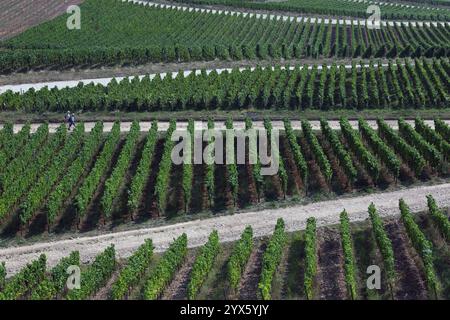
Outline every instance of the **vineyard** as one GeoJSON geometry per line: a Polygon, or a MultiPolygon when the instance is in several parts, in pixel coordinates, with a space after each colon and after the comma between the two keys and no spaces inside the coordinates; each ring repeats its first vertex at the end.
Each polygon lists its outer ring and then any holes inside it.
{"type": "Polygon", "coordinates": [[[379,29],[369,29],[364,22],[353,22],[348,24],[323,20],[319,23],[308,20],[299,21],[291,19],[286,20],[264,19],[254,16],[231,15],[179,10],[146,6],[114,0],[88,0],[80,6],[83,13],[83,27],[79,30],[67,30],[65,15],[26,31],[18,36],[0,43],[0,73],[25,72],[29,70],[82,68],[117,65],[136,65],[145,63],[226,60],[234,60],[316,58],[359,58],[448,57],[449,24],[414,26],[402,24],[387,25],[379,29]],[[117,24],[125,14],[127,20],[117,24]]]}
{"type": "MultiPolygon", "coordinates": [[[[268,300],[450,300],[450,4],[450,0],[2,0],[0,6],[0,301],[51,300],[188,300],[160,311],[189,316],[227,314],[226,306],[236,314],[281,317],[268,300]],[[218,308],[203,300],[238,300],[218,308]]],[[[145,309],[158,313],[158,302],[145,309]]]]}
{"type": "Polygon", "coordinates": [[[8,91],[0,96],[0,111],[55,112],[63,112],[67,110],[92,111],[109,111],[144,112],[198,110],[256,110],[260,109],[287,110],[301,110],[312,109],[326,111],[340,109],[344,110],[449,108],[450,104],[448,85],[450,81],[450,62],[446,59],[391,60],[386,66],[379,63],[343,65],[306,65],[289,68],[283,67],[223,70],[223,72],[210,71],[193,72],[186,76],[181,72],[164,76],[126,78],[119,82],[114,79],[107,85],[81,84],[73,88],[52,89],[44,88],[38,91],[31,89],[24,93],[8,91]]]}
{"type": "MultiPolygon", "coordinates": [[[[49,133],[48,125],[41,125],[34,134],[30,134],[30,125],[25,125],[18,134],[13,134],[11,125],[6,125],[0,132],[0,155],[5,164],[0,171],[0,210],[2,237],[9,237],[17,233],[30,236],[44,232],[58,233],[71,230],[88,231],[98,227],[107,228],[129,221],[136,223],[150,219],[170,219],[179,216],[232,211],[278,202],[297,201],[377,190],[383,190],[446,180],[449,174],[449,126],[439,119],[434,120],[436,130],[417,117],[414,127],[400,118],[398,122],[399,130],[394,130],[380,118],[375,129],[361,118],[356,129],[343,117],[338,130],[332,129],[324,119],[320,124],[321,130],[315,131],[307,120],[301,122],[301,131],[293,130],[290,120],[285,120],[279,141],[279,150],[272,150],[279,160],[279,169],[275,175],[262,175],[262,164],[249,161],[258,153],[258,146],[246,143],[245,162],[216,163],[212,162],[172,164],[171,152],[176,142],[170,139],[176,127],[176,121],[171,122],[168,131],[158,132],[158,123],[154,121],[148,133],[141,133],[138,121],[133,123],[128,134],[121,133],[118,121],[109,133],[103,133],[103,125],[99,121],[88,134],[80,124],[70,135],[63,124],[55,133],[49,133]]],[[[263,125],[270,135],[273,129],[269,119],[263,125]]],[[[226,129],[233,129],[233,122],[230,118],[226,123],[226,129]]],[[[246,130],[253,127],[252,120],[246,119],[246,130]]],[[[195,135],[193,122],[189,121],[188,130],[195,135]]],[[[211,119],[209,129],[215,124],[211,119]]]]}
{"type": "MultiPolygon", "coordinates": [[[[268,1],[255,1],[247,0],[243,1],[237,0],[173,0],[176,2],[207,5],[220,4],[240,8],[257,9],[279,11],[290,11],[308,14],[313,14],[335,16],[360,17],[368,17],[366,11],[369,4],[380,4],[380,2],[372,1],[332,0],[306,0],[268,1]]],[[[432,4],[440,4],[443,2],[448,5],[448,1],[409,1],[409,7],[403,6],[401,1],[394,1],[386,0],[380,5],[381,9],[381,17],[385,19],[396,19],[398,20],[405,19],[435,21],[447,21],[450,14],[448,8],[437,8],[429,5],[432,4]],[[418,2],[413,4],[410,2],[418,2]]]]}
{"type": "Polygon", "coordinates": [[[448,299],[450,294],[450,249],[447,237],[449,231],[448,210],[439,208],[432,196],[427,196],[428,211],[414,214],[402,198],[399,202],[401,217],[382,218],[373,204],[369,205],[367,218],[364,222],[354,223],[350,222],[347,212],[342,211],[339,225],[319,227],[314,217],[308,218],[306,230],[297,232],[286,232],[284,220],[278,219],[272,235],[260,238],[254,237],[252,227],[247,225],[238,242],[220,244],[219,233],[215,229],[201,248],[188,249],[189,238],[184,234],[175,239],[165,253],[155,253],[152,241],[148,239],[126,259],[117,257],[114,246],[110,246],[98,255],[91,264],[81,264],[79,251],[74,251],[52,267],[48,266],[45,254],[27,265],[16,274],[6,276],[4,263],[0,265],[0,300],[27,299],[38,300],[61,299],[77,300],[92,299],[144,299],[149,300],[174,298],[185,299],[345,299],[353,300],[376,299],[448,299]],[[70,265],[81,265],[82,289],[67,290],[65,268],[70,265]],[[365,284],[368,277],[366,269],[373,265],[378,266],[382,273],[380,289],[368,288],[365,284]]]}

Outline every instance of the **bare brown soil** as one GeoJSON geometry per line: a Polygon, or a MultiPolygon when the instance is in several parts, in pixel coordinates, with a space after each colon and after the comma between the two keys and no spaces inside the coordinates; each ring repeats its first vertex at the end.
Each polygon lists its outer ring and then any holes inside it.
{"type": "Polygon", "coordinates": [[[266,249],[267,245],[266,243],[259,243],[259,245],[255,247],[251,254],[248,262],[241,279],[238,290],[239,294],[239,300],[253,300],[257,299],[257,290],[261,272],[262,266],[262,261],[263,255],[266,249]]]}
{"type": "Polygon", "coordinates": [[[7,39],[43,22],[50,20],[66,12],[66,9],[71,5],[76,5],[82,3],[83,0],[12,0],[3,0],[0,5],[0,40],[7,39]]]}
{"type": "Polygon", "coordinates": [[[398,274],[398,278],[394,292],[395,299],[402,300],[410,300],[427,299],[427,292],[422,270],[417,265],[413,257],[411,245],[409,243],[404,229],[399,221],[395,219],[390,219],[385,224],[385,228],[392,243],[393,247],[395,262],[395,267],[398,274]]]}
{"type": "Polygon", "coordinates": [[[344,260],[342,249],[340,236],[337,230],[333,230],[327,227],[318,230],[318,271],[319,295],[320,299],[330,300],[342,300],[347,298],[347,293],[343,270],[344,260]]]}

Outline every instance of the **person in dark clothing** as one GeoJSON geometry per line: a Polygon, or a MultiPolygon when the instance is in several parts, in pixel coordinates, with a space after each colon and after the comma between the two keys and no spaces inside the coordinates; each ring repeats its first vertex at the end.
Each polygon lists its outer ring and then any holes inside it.
{"type": "Polygon", "coordinates": [[[72,127],[72,125],[75,129],[75,115],[72,113],[69,118],[69,131],[72,127]]]}

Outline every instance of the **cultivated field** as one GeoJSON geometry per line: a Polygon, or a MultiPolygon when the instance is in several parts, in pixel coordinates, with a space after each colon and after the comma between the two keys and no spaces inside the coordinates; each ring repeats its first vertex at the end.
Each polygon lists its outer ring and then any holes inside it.
{"type": "Polygon", "coordinates": [[[35,0],[31,1],[21,0],[4,0],[0,5],[0,41],[16,35],[24,31],[29,28],[51,19],[61,14],[66,12],[67,6],[75,4],[80,4],[83,0],[35,0]]]}
{"type": "MultiPolygon", "coordinates": [[[[31,135],[29,125],[23,126],[18,134],[13,134],[11,125],[7,125],[0,131],[2,159],[10,163],[0,170],[1,187],[0,210],[3,237],[10,237],[18,232],[28,237],[47,231],[59,233],[72,230],[88,231],[101,226],[110,228],[130,220],[137,222],[162,216],[169,220],[181,215],[210,212],[214,213],[247,208],[277,201],[302,201],[350,194],[377,189],[383,190],[432,182],[446,181],[448,176],[448,158],[450,154],[450,127],[443,121],[435,120],[435,129],[417,118],[414,126],[400,119],[397,132],[385,122],[379,119],[376,130],[361,118],[358,124],[359,130],[355,130],[347,119],[342,119],[339,124],[340,130],[332,129],[325,120],[320,123],[321,130],[317,133],[308,121],[301,121],[301,133],[292,129],[291,121],[285,120],[279,146],[279,169],[276,175],[263,176],[261,163],[250,163],[250,154],[258,151],[247,142],[245,163],[234,162],[221,164],[172,164],[171,151],[176,143],[168,138],[176,128],[176,122],[172,120],[166,132],[159,132],[157,122],[153,123],[148,133],[142,136],[138,122],[134,122],[126,135],[121,134],[119,123],[114,124],[107,136],[103,132],[103,125],[100,121],[86,134],[81,123],[70,136],[63,125],[50,135],[48,125],[42,125],[31,135]],[[30,166],[31,157],[36,159],[30,166]]],[[[271,121],[267,120],[263,125],[269,133],[273,130],[271,121]]],[[[194,138],[194,122],[190,121],[187,128],[194,138]]],[[[233,129],[233,121],[229,120],[224,124],[227,129],[233,129]]],[[[249,130],[254,125],[248,118],[244,127],[249,130]]],[[[214,121],[209,121],[208,128],[214,128],[214,121]]]]}
{"type": "Polygon", "coordinates": [[[199,248],[189,249],[190,238],[184,233],[175,238],[163,254],[155,252],[153,243],[149,238],[133,251],[127,250],[130,258],[124,259],[117,256],[115,246],[111,245],[94,257],[89,264],[82,264],[79,251],[73,251],[48,268],[45,253],[10,277],[6,283],[0,282],[3,288],[0,298],[7,299],[150,299],[350,299],[421,299],[449,298],[450,253],[448,244],[449,226],[447,210],[440,210],[433,198],[428,196],[428,212],[415,215],[404,201],[400,200],[400,217],[381,218],[373,203],[368,210],[368,220],[356,223],[349,221],[352,215],[342,211],[339,224],[324,227],[318,226],[315,217],[308,218],[305,231],[287,233],[284,219],[278,219],[273,233],[263,237],[255,236],[252,226],[247,226],[238,241],[220,244],[220,237],[217,231],[205,235],[206,239],[199,248]],[[82,290],[65,290],[65,269],[70,265],[82,265],[82,290]],[[380,290],[370,289],[365,285],[368,265],[377,265],[383,270],[380,290]]]}
{"type": "Polygon", "coordinates": [[[0,300],[218,300],[449,300],[450,296],[450,0],[273,0],[148,0],[37,0],[32,2],[4,0],[0,5],[0,300]],[[80,29],[68,28],[67,6],[80,4],[80,29]],[[380,23],[373,26],[370,8],[380,8],[380,23]],[[79,288],[77,284],[77,270],[81,270],[79,288]]]}
{"type": "Polygon", "coordinates": [[[173,9],[147,6],[115,0],[87,0],[81,7],[84,13],[84,24],[80,30],[68,30],[66,26],[67,17],[63,16],[1,43],[2,50],[0,56],[0,73],[22,72],[35,69],[79,67],[83,68],[113,65],[126,65],[153,62],[172,62],[210,60],[281,59],[310,57],[314,58],[343,57],[363,58],[428,57],[448,57],[449,24],[406,25],[402,23],[388,24],[380,29],[369,29],[364,23],[326,20],[310,22],[287,17],[279,20],[252,16],[173,9]],[[125,14],[128,19],[122,23],[117,24],[125,14]],[[142,21],[153,21],[150,24],[142,21]]]}

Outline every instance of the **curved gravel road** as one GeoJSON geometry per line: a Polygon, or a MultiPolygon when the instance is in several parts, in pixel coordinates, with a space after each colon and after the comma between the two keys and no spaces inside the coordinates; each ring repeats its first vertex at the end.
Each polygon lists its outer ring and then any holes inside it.
{"type": "Polygon", "coordinates": [[[285,221],[287,230],[291,232],[304,229],[307,218],[316,217],[319,226],[338,223],[340,211],[346,209],[352,221],[360,221],[368,218],[367,209],[369,204],[373,201],[382,216],[395,215],[399,214],[398,201],[402,197],[414,211],[426,210],[426,195],[432,194],[440,206],[446,207],[450,205],[450,183],[438,185],[412,188],[392,192],[378,193],[360,197],[346,198],[278,209],[269,209],[261,211],[222,216],[159,227],[134,230],[89,237],[85,237],[0,249],[0,261],[6,261],[8,274],[14,274],[27,263],[35,259],[42,253],[47,254],[49,266],[53,266],[63,257],[68,255],[72,250],[79,250],[83,262],[90,262],[100,252],[111,244],[115,245],[119,257],[127,257],[148,238],[152,239],[157,251],[164,251],[174,239],[183,233],[187,233],[189,240],[189,247],[195,247],[204,244],[211,231],[217,228],[222,242],[227,242],[237,240],[246,226],[251,225],[254,229],[255,236],[259,237],[271,234],[277,219],[282,217],[285,221]]]}

